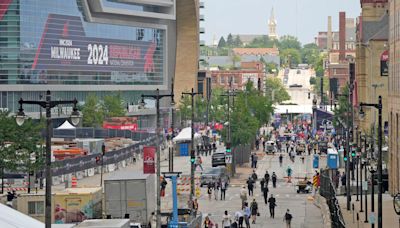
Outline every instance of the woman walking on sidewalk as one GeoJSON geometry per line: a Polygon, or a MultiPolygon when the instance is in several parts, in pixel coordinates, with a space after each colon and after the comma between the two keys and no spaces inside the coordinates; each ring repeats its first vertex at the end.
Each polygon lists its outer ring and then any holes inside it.
{"type": "Polygon", "coordinates": [[[250,206],[252,220],[252,224],[256,224],[256,219],[259,214],[258,209],[258,205],[254,197],[253,201],[250,206]]]}

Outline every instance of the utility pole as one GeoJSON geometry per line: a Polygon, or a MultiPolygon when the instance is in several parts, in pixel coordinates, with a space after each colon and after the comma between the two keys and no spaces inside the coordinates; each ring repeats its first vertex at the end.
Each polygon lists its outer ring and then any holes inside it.
{"type": "MultiPolygon", "coordinates": [[[[156,220],[157,228],[161,228],[161,194],[160,196],[161,190],[160,180],[161,176],[161,165],[160,156],[161,156],[160,145],[160,99],[164,97],[172,97],[172,102],[173,100],[174,94],[172,93],[170,94],[160,95],[159,90],[158,88],[155,95],[146,95],[142,94],[141,97],[142,99],[140,103],[143,108],[145,104],[144,99],[145,98],[152,98],[156,100],[156,154],[157,171],[156,178],[156,188],[157,192],[156,203],[156,220]]],[[[170,104],[173,105],[175,104],[170,104]]]]}
{"type": "MultiPolygon", "coordinates": [[[[195,92],[194,91],[193,87],[191,91],[192,92],[183,92],[181,96],[188,95],[191,97],[191,105],[192,109],[191,116],[191,144],[190,159],[191,164],[190,181],[190,192],[189,199],[191,203],[190,204],[191,208],[193,205],[193,199],[195,192],[195,187],[194,176],[195,168],[194,164],[196,159],[194,146],[194,97],[197,95],[202,95],[201,93],[195,92]]],[[[190,209],[192,209],[191,212],[193,215],[193,208],[190,209]]]]}
{"type": "MultiPolygon", "coordinates": [[[[174,136],[174,120],[175,122],[174,113],[174,107],[175,103],[174,100],[174,96],[171,96],[171,141],[173,140],[174,136]]],[[[172,147],[169,148],[169,172],[172,173],[174,172],[174,148],[172,143],[172,147]]],[[[171,94],[174,94],[174,83],[172,83],[171,88],[171,94]]]]}

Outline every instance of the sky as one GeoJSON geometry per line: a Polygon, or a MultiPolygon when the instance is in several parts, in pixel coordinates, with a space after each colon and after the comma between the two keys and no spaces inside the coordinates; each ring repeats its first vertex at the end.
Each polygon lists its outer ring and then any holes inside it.
{"type": "Polygon", "coordinates": [[[314,42],[314,38],[318,32],[327,30],[327,17],[332,15],[332,21],[333,31],[338,30],[338,16],[340,11],[345,11],[348,18],[355,18],[360,15],[360,0],[202,0],[205,4],[205,8],[200,10],[200,14],[204,15],[205,21],[201,22],[200,27],[205,27],[205,33],[200,36],[200,40],[205,40],[207,44],[211,44],[214,36],[218,41],[221,36],[226,37],[229,33],[236,34],[268,34],[268,20],[273,6],[275,13],[275,18],[277,21],[277,32],[279,36],[286,35],[296,35],[303,44],[314,42]]]}

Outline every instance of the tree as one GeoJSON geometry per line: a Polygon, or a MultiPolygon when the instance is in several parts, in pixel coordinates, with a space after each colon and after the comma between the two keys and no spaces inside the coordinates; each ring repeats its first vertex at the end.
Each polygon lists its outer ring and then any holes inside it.
{"type": "Polygon", "coordinates": [[[108,95],[104,97],[102,105],[102,108],[104,115],[105,118],[125,116],[126,110],[123,104],[123,101],[120,93],[119,93],[112,95],[108,95]]]}
{"type": "Polygon", "coordinates": [[[233,47],[234,45],[234,41],[233,37],[231,33],[229,33],[227,38],[227,42],[226,43],[228,47],[233,47]]]}
{"type": "Polygon", "coordinates": [[[344,123],[346,123],[346,119],[348,114],[348,107],[351,105],[347,96],[349,95],[349,89],[347,85],[343,87],[341,93],[344,96],[341,96],[337,97],[338,103],[338,104],[334,110],[334,120],[333,122],[334,126],[338,127],[340,126],[339,122],[341,121],[344,123]]]}
{"type": "Polygon", "coordinates": [[[273,40],[269,39],[269,37],[265,35],[261,36],[263,37],[258,38],[254,38],[246,47],[251,48],[272,48],[278,41],[273,40]]]}
{"type": "Polygon", "coordinates": [[[222,48],[226,47],[226,42],[223,36],[221,36],[221,38],[219,40],[218,44],[218,48],[222,48]]]}
{"type": "Polygon", "coordinates": [[[234,42],[234,47],[242,47],[243,45],[243,44],[239,36],[237,35],[235,38],[233,44],[234,42]]]}
{"type": "Polygon", "coordinates": [[[315,66],[316,65],[320,55],[320,52],[317,45],[313,43],[309,43],[311,44],[307,44],[302,48],[300,52],[301,54],[301,58],[303,63],[307,63],[307,64],[315,66]]]}
{"type": "Polygon", "coordinates": [[[237,63],[241,61],[241,56],[237,55],[238,54],[233,54],[231,57],[233,68],[237,67],[236,66],[236,62],[237,63]]]}
{"type": "Polygon", "coordinates": [[[273,77],[267,77],[265,81],[265,85],[266,91],[265,89],[266,95],[266,97],[271,98],[269,99],[273,102],[271,103],[282,103],[283,101],[290,100],[290,96],[279,78],[273,77]]]}
{"type": "Polygon", "coordinates": [[[300,50],[301,48],[301,44],[298,40],[297,37],[292,36],[288,35],[284,35],[286,36],[282,36],[279,41],[278,46],[281,51],[288,49],[293,49],[300,50]]]}
{"type": "Polygon", "coordinates": [[[296,49],[286,49],[280,52],[282,53],[280,54],[281,58],[281,63],[282,65],[286,65],[290,67],[290,66],[295,65],[299,65],[297,64],[301,63],[301,58],[300,51],[296,49]]]}
{"type": "Polygon", "coordinates": [[[85,103],[82,108],[83,120],[83,126],[86,127],[98,127],[102,125],[104,118],[103,110],[100,104],[99,105],[99,100],[97,96],[94,94],[89,94],[86,98],[86,99],[85,103]]]}
{"type": "Polygon", "coordinates": [[[310,80],[309,81],[310,85],[316,85],[316,77],[310,77],[310,80]]]}
{"type": "Polygon", "coordinates": [[[8,112],[0,112],[0,123],[2,127],[0,129],[0,168],[1,168],[7,171],[28,173],[29,172],[34,172],[43,169],[43,156],[41,146],[44,142],[40,133],[44,126],[42,122],[38,123],[33,121],[30,119],[26,120],[22,126],[18,126],[15,121],[15,117],[11,117],[8,112]]]}

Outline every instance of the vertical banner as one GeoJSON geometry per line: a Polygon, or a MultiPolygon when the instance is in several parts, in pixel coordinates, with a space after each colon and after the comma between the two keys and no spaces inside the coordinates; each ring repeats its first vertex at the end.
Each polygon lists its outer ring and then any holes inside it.
{"type": "Polygon", "coordinates": [[[143,173],[146,174],[154,174],[155,172],[155,159],[156,147],[152,146],[144,146],[143,149],[143,173]]]}

